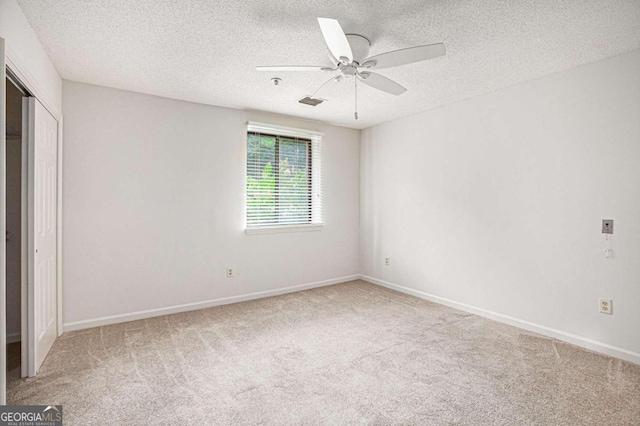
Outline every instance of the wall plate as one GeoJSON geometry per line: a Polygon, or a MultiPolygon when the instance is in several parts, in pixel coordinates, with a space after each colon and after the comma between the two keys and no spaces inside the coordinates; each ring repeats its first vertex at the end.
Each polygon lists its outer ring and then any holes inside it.
{"type": "Polygon", "coordinates": [[[605,314],[611,315],[612,313],[612,300],[610,299],[606,299],[602,298],[600,299],[599,300],[599,312],[605,314]]]}

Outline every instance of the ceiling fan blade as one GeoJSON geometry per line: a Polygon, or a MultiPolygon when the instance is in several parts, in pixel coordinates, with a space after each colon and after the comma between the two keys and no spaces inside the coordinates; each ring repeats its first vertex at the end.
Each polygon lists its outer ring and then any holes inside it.
{"type": "Polygon", "coordinates": [[[351,47],[345,34],[338,21],[334,19],[326,18],[318,18],[318,22],[320,26],[323,36],[331,54],[337,59],[341,61],[345,60],[349,63],[353,61],[353,55],[351,47]]]}
{"type": "Polygon", "coordinates": [[[384,53],[368,58],[362,64],[363,68],[380,69],[394,67],[426,60],[445,55],[446,53],[445,45],[442,42],[437,44],[425,45],[402,49],[384,53]]]}
{"type": "Polygon", "coordinates": [[[256,69],[258,71],[265,71],[269,72],[278,71],[334,71],[338,68],[325,67],[319,66],[257,66],[256,69]]]}
{"type": "Polygon", "coordinates": [[[407,89],[390,79],[381,75],[373,73],[367,72],[362,72],[358,74],[358,78],[365,84],[377,89],[397,96],[405,92],[407,89]]]}

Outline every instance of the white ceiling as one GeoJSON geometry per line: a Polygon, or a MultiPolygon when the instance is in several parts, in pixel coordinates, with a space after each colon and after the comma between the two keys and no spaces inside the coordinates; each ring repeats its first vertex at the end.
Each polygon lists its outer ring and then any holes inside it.
{"type": "Polygon", "coordinates": [[[182,0],[176,1],[140,0],[17,0],[61,75],[65,79],[214,105],[279,113],[356,128],[363,128],[440,106],[483,93],[640,48],[640,2],[636,0],[432,0],[360,0],[340,1],[267,0],[223,1],[182,0]],[[278,73],[283,83],[276,87],[269,80],[276,75],[254,71],[256,65],[330,65],[316,17],[338,18],[346,33],[358,33],[372,40],[371,55],[416,45],[444,42],[448,50],[446,57],[378,72],[409,88],[398,98],[359,84],[359,121],[354,121],[354,80],[327,86],[316,95],[329,100],[316,107],[299,104],[298,99],[315,91],[329,76],[324,73],[278,73]]]}

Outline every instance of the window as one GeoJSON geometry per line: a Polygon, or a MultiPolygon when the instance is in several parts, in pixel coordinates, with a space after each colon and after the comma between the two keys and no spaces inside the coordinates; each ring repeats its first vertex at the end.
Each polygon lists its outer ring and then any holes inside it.
{"type": "Polygon", "coordinates": [[[304,130],[287,128],[258,123],[249,122],[247,136],[246,203],[246,228],[248,233],[269,231],[304,230],[318,229],[323,225],[322,210],[321,158],[321,142],[322,134],[304,130]]]}

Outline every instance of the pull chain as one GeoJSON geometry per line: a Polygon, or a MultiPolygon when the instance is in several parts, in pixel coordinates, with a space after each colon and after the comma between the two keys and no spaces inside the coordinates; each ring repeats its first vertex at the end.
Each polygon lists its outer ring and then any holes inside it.
{"type": "Polygon", "coordinates": [[[337,81],[336,82],[340,80],[340,79],[341,78],[333,76],[335,77],[332,77],[321,85],[310,97],[312,98],[324,87],[330,82],[333,80],[337,81]]]}
{"type": "Polygon", "coordinates": [[[357,103],[358,89],[357,83],[358,79],[357,74],[355,77],[354,75],[355,85],[355,110],[354,115],[356,120],[358,120],[358,113],[357,109],[358,101],[357,103]]]}

